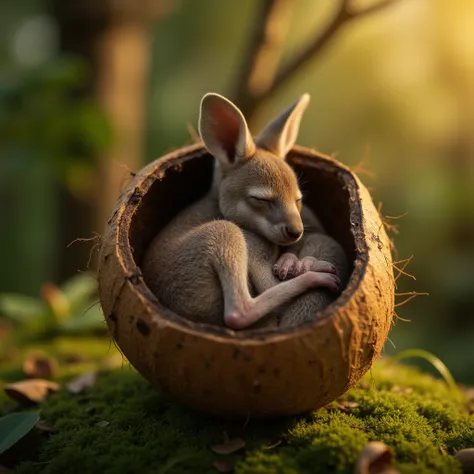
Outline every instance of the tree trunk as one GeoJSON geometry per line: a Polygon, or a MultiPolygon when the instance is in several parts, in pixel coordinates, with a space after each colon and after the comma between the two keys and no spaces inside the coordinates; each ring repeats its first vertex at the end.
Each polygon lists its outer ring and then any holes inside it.
{"type": "Polygon", "coordinates": [[[66,249],[69,243],[79,237],[91,237],[94,231],[102,234],[110,211],[120,193],[120,189],[129,175],[128,170],[137,171],[143,161],[143,127],[145,96],[148,73],[149,44],[148,37],[152,20],[163,11],[163,0],[136,2],[131,0],[95,2],[80,0],[53,0],[53,12],[59,27],[61,52],[83,58],[89,66],[90,74],[88,83],[72,93],[80,97],[97,99],[111,122],[114,134],[114,147],[105,154],[97,157],[97,183],[95,195],[87,203],[78,201],[65,188],[61,189],[61,207],[60,216],[62,233],[59,244],[60,279],[66,278],[86,267],[90,250],[93,244],[78,243],[66,249]]]}

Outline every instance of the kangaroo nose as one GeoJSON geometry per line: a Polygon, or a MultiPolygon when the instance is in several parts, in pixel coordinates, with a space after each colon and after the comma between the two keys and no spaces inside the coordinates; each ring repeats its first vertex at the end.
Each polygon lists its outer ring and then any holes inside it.
{"type": "Polygon", "coordinates": [[[286,232],[289,237],[296,240],[296,239],[300,238],[303,232],[302,230],[292,227],[286,226],[285,229],[286,232]]]}

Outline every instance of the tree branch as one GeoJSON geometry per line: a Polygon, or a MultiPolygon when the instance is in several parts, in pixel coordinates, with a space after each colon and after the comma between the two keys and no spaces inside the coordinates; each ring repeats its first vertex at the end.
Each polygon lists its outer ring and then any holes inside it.
{"type": "MultiPolygon", "coordinates": [[[[292,59],[280,68],[274,77],[273,81],[267,79],[259,88],[253,90],[248,87],[239,91],[240,104],[243,112],[250,122],[255,111],[269,96],[273,94],[292,77],[300,70],[315,56],[327,47],[342,29],[353,20],[380,11],[397,2],[399,0],[381,0],[374,4],[364,8],[358,9],[353,9],[350,5],[350,0],[341,0],[332,19],[323,30],[316,35],[303,50],[292,59]]],[[[268,1],[264,3],[274,3],[278,0],[268,1]]],[[[253,40],[258,41],[256,34],[253,40]]],[[[262,25],[260,28],[264,29],[266,25],[262,25]]],[[[254,50],[259,50],[257,46],[254,50]]],[[[244,80],[241,84],[245,84],[244,80]]]]}
{"type": "Polygon", "coordinates": [[[394,4],[399,0],[382,0],[369,6],[359,10],[353,10],[349,7],[346,8],[351,18],[364,16],[370,14],[374,13],[378,11],[386,8],[392,4],[394,4]]]}
{"type": "Polygon", "coordinates": [[[283,46],[288,28],[294,0],[261,0],[260,7],[254,26],[247,53],[239,70],[239,76],[236,82],[236,90],[234,94],[234,100],[245,114],[251,112],[253,102],[252,97],[260,95],[271,86],[276,73],[283,50],[283,46]]]}

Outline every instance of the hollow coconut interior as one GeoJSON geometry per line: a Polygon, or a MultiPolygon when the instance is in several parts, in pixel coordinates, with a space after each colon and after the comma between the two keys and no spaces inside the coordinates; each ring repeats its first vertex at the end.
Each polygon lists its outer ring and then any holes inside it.
{"type": "MultiPolygon", "coordinates": [[[[305,202],[319,217],[327,232],[343,246],[351,266],[351,276],[345,290],[333,303],[318,313],[317,321],[330,316],[334,305],[343,305],[348,299],[359,283],[365,267],[366,257],[365,246],[361,235],[361,211],[356,182],[352,174],[332,161],[324,158],[315,158],[293,150],[286,158],[298,175],[305,202]]],[[[205,153],[200,155],[180,156],[174,166],[167,166],[165,171],[156,173],[156,178],[141,199],[131,219],[128,238],[135,264],[140,267],[145,252],[152,240],[181,210],[202,197],[210,190],[213,176],[214,160],[211,155],[205,153]]],[[[147,287],[145,291],[160,315],[194,330],[210,332],[226,336],[261,339],[263,332],[266,338],[271,333],[279,334],[296,331],[315,322],[305,323],[294,328],[276,329],[250,329],[237,332],[211,325],[193,322],[174,313],[161,305],[147,287]]]]}

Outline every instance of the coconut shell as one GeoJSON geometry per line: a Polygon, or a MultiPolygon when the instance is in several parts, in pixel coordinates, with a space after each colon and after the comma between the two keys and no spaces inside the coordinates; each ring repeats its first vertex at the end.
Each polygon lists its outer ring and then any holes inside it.
{"type": "Polygon", "coordinates": [[[178,402],[197,409],[218,415],[261,418],[302,413],[327,404],[355,385],[368,370],[381,351],[391,326],[394,307],[394,280],[389,239],[368,191],[350,169],[334,159],[302,147],[294,147],[287,160],[303,178],[305,201],[319,216],[329,233],[340,242],[352,264],[352,273],[346,288],[334,302],[316,314],[314,320],[299,326],[280,330],[270,329],[235,331],[226,328],[191,322],[163,306],[144,281],[140,266],[145,251],[154,236],[183,208],[203,196],[210,188],[213,171],[213,159],[201,145],[193,145],[173,152],[149,164],[137,174],[120,197],[103,236],[99,258],[99,293],[107,323],[116,342],[130,362],[152,385],[168,393],[178,402]]]}

